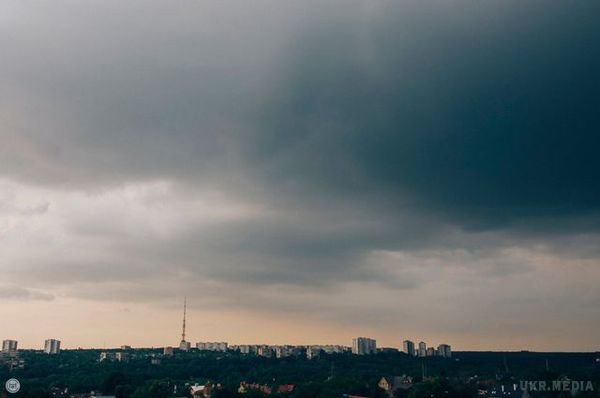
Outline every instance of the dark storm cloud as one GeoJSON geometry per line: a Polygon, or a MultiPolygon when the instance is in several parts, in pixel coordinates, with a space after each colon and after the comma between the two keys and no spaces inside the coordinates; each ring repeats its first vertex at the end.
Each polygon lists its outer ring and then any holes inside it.
{"type": "MultiPolygon", "coordinates": [[[[392,5],[372,18],[360,18],[311,31],[299,38],[269,102],[265,103],[260,135],[254,148],[257,161],[263,162],[265,176],[276,184],[293,180],[310,189],[347,194],[377,192],[385,203],[413,204],[425,210],[449,215],[452,221],[471,228],[494,228],[525,218],[563,217],[597,214],[600,206],[600,159],[595,152],[600,143],[600,51],[597,45],[599,6],[590,2],[573,4],[550,2],[517,3],[424,2],[392,5]]],[[[598,223],[587,221],[588,227],[597,229],[598,223]]]]}
{"type": "Polygon", "coordinates": [[[157,3],[131,5],[125,12],[111,3],[97,8],[98,17],[91,18],[88,8],[72,3],[70,9],[43,9],[63,25],[34,20],[7,34],[1,43],[6,58],[1,79],[9,95],[2,100],[7,127],[2,134],[6,143],[1,161],[4,174],[41,182],[85,186],[157,178],[171,178],[236,188],[240,181],[256,180],[276,194],[313,195],[334,194],[368,196],[366,205],[401,212],[404,205],[451,217],[451,221],[471,228],[493,228],[524,217],[573,216],[598,212],[600,165],[594,149],[598,146],[600,53],[596,45],[598,5],[590,3],[531,2],[476,3],[448,2],[348,3],[341,14],[336,7],[309,2],[306,6],[186,5],[156,19],[139,19],[137,12],[156,17],[165,9],[157,3]],[[204,12],[198,27],[189,14],[204,12]],[[270,19],[261,15],[267,10],[274,14],[270,19]]]}

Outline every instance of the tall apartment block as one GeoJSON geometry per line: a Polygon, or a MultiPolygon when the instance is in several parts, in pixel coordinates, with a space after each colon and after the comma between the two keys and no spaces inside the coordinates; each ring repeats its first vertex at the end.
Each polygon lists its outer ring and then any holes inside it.
{"type": "Polygon", "coordinates": [[[423,357],[427,356],[427,347],[425,342],[419,342],[418,347],[418,355],[419,357],[423,357]]]}
{"type": "Polygon", "coordinates": [[[414,356],[415,354],[415,343],[409,340],[405,340],[403,343],[403,352],[410,356],[414,356]]]}
{"type": "Polygon", "coordinates": [[[447,358],[451,358],[452,355],[451,350],[451,346],[446,344],[440,344],[438,347],[437,351],[438,355],[447,358]]]}
{"type": "Polygon", "coordinates": [[[363,337],[358,337],[353,339],[352,344],[352,353],[358,355],[364,355],[375,354],[377,350],[376,345],[376,340],[371,338],[363,337]]]}
{"type": "Polygon", "coordinates": [[[45,339],[44,349],[44,353],[49,354],[58,354],[60,351],[60,344],[61,344],[60,340],[52,339],[47,339],[46,341],[45,339]]]}
{"type": "Polygon", "coordinates": [[[15,340],[4,340],[2,344],[2,352],[8,354],[13,354],[17,352],[17,346],[18,342],[15,340]]]}

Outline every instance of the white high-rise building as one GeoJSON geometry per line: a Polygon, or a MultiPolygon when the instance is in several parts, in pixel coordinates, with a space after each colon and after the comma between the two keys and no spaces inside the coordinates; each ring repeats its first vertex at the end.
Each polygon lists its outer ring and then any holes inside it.
{"type": "Polygon", "coordinates": [[[409,340],[405,340],[403,343],[403,352],[410,356],[414,356],[415,354],[415,343],[409,340]]]}
{"type": "Polygon", "coordinates": [[[47,339],[46,341],[45,339],[44,349],[44,353],[49,354],[58,354],[60,351],[60,344],[61,344],[60,340],[52,339],[47,339]]]}
{"type": "Polygon", "coordinates": [[[2,352],[4,353],[8,353],[13,354],[17,352],[17,348],[18,342],[15,340],[4,340],[2,344],[2,352]]]}
{"type": "Polygon", "coordinates": [[[437,349],[438,355],[447,358],[451,358],[452,355],[451,350],[451,346],[446,344],[440,344],[437,349]]]}
{"type": "Polygon", "coordinates": [[[374,339],[363,337],[358,337],[353,339],[352,343],[352,353],[358,355],[364,355],[375,354],[377,351],[376,344],[376,340],[374,339]]]}
{"type": "Polygon", "coordinates": [[[418,355],[419,357],[423,357],[427,356],[427,347],[425,342],[420,342],[418,345],[418,355]]]}

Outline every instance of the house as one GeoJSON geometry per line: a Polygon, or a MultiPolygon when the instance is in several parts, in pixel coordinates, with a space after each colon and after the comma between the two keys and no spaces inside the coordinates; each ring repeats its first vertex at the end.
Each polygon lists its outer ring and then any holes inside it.
{"type": "Polygon", "coordinates": [[[403,375],[401,376],[386,376],[382,377],[378,383],[378,386],[391,396],[396,390],[401,389],[407,389],[412,386],[413,380],[410,376],[403,375]]]}
{"type": "Polygon", "coordinates": [[[243,394],[251,390],[258,390],[264,393],[265,394],[271,394],[272,390],[272,388],[266,385],[262,385],[257,383],[247,383],[244,381],[242,381],[238,390],[239,394],[243,394]]]}
{"type": "Polygon", "coordinates": [[[295,385],[293,384],[285,384],[277,386],[276,391],[278,393],[290,393],[294,391],[295,387],[295,385]]]}
{"type": "Polygon", "coordinates": [[[221,389],[221,384],[215,384],[209,383],[202,385],[196,383],[196,384],[190,386],[190,394],[195,398],[210,398],[211,394],[214,389],[221,389]]]}

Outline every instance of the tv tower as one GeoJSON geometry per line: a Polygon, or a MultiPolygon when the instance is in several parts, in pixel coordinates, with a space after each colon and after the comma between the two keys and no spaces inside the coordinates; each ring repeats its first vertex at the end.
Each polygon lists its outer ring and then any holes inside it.
{"type": "Polygon", "coordinates": [[[191,344],[185,340],[186,332],[186,319],[187,301],[187,297],[184,297],[183,317],[182,330],[182,338],[179,346],[180,350],[185,351],[189,351],[191,347],[191,344]]]}
{"type": "Polygon", "coordinates": [[[187,301],[187,297],[184,297],[184,306],[183,315],[182,334],[182,341],[185,341],[185,337],[186,321],[186,313],[187,301]]]}

